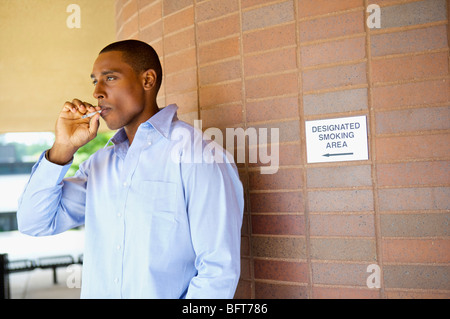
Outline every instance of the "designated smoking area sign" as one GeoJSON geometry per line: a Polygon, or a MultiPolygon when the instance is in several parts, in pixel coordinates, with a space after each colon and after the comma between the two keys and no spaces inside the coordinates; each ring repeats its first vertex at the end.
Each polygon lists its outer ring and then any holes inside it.
{"type": "Polygon", "coordinates": [[[368,160],[367,123],[367,116],[350,117],[309,121],[305,122],[306,133],[307,161],[309,163],[336,162],[343,161],[368,160]]]}

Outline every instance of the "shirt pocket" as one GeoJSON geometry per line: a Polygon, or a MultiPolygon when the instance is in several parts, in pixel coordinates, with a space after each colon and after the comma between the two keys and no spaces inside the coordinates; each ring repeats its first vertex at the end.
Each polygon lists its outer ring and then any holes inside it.
{"type": "Polygon", "coordinates": [[[174,218],[177,206],[176,195],[176,183],[157,181],[141,181],[139,184],[139,191],[143,198],[144,206],[144,210],[146,213],[150,213],[156,216],[162,217],[171,221],[174,221],[174,218]]]}

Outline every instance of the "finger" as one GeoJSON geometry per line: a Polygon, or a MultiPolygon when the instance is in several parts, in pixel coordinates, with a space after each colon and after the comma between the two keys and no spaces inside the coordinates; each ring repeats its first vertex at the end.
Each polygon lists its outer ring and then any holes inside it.
{"type": "Polygon", "coordinates": [[[89,128],[89,134],[91,138],[92,139],[96,137],[98,129],[99,129],[99,120],[100,116],[98,113],[91,118],[89,128]]]}
{"type": "Polygon", "coordinates": [[[87,107],[87,109],[89,113],[94,112],[96,111],[95,107],[90,104],[85,102],[85,104],[87,107]]]}
{"type": "Polygon", "coordinates": [[[76,112],[76,107],[70,102],[66,101],[64,104],[63,109],[63,111],[68,112],[74,112],[72,113],[76,112]]]}
{"type": "Polygon", "coordinates": [[[81,114],[85,114],[87,110],[86,109],[85,105],[84,104],[81,100],[77,99],[73,99],[72,104],[74,104],[77,109],[81,114]]]}

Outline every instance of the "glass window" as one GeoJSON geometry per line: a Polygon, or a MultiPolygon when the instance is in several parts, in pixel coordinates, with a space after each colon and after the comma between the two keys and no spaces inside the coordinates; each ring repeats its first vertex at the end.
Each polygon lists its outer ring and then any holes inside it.
{"type": "MultiPolygon", "coordinates": [[[[17,213],[18,200],[29,178],[33,166],[39,158],[43,151],[47,150],[53,145],[54,139],[54,133],[46,132],[33,132],[29,133],[10,133],[0,134],[0,231],[4,231],[17,230],[16,211],[17,213]]],[[[109,139],[113,136],[114,132],[106,132],[98,134],[96,138],[78,150],[74,157],[73,163],[65,177],[73,176],[78,169],[79,165],[95,152],[106,145],[109,139]]]]}

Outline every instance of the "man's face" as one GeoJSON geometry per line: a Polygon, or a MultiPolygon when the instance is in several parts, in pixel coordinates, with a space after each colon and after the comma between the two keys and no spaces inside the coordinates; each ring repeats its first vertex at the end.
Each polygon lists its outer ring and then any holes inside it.
{"type": "Polygon", "coordinates": [[[121,51],[112,51],[100,54],[94,63],[93,70],[91,75],[95,88],[93,95],[98,101],[98,105],[103,108],[101,114],[109,129],[114,130],[130,125],[139,124],[143,115],[144,103],[144,95],[143,84],[140,77],[133,69],[130,65],[123,61],[121,51]]]}

